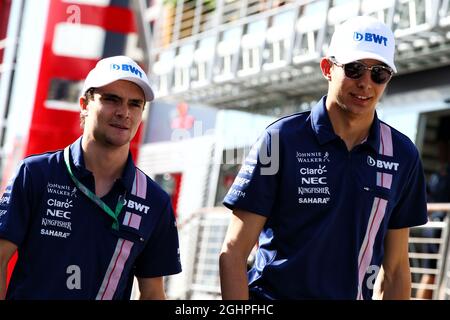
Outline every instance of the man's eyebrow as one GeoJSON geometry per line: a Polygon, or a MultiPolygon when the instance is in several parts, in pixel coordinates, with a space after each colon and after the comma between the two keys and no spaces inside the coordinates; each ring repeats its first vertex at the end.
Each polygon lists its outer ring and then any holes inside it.
{"type": "MultiPolygon", "coordinates": [[[[124,98],[116,94],[112,93],[104,92],[106,93],[98,92],[102,97],[115,98],[121,99],[123,100],[124,98]]],[[[130,98],[129,101],[136,103],[144,103],[146,102],[142,99],[138,98],[130,98]]]]}
{"type": "Polygon", "coordinates": [[[104,92],[98,92],[101,96],[102,97],[117,98],[121,99],[123,98],[113,93],[107,93],[109,92],[102,93],[104,92]]]}
{"type": "Polygon", "coordinates": [[[137,98],[132,99],[134,98],[130,98],[129,101],[134,102],[140,103],[144,103],[145,101],[143,99],[137,98]]]}

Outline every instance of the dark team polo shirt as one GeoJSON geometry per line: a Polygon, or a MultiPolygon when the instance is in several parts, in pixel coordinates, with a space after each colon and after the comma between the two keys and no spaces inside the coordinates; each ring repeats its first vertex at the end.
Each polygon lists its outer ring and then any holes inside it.
{"type": "Polygon", "coordinates": [[[419,225],[427,223],[425,183],[422,167],[417,150],[408,138],[375,117],[368,138],[349,152],[344,142],[334,132],[326,110],[325,97],[309,112],[295,114],[281,119],[271,124],[250,152],[223,203],[230,209],[238,208],[264,216],[268,218],[260,237],[254,265],[248,274],[250,290],[253,294],[276,299],[370,299],[374,281],[383,258],[383,241],[388,230],[419,225]]]}
{"type": "MultiPolygon", "coordinates": [[[[113,219],[91,200],[76,188],[65,166],[62,150],[28,157],[24,160],[0,201],[0,236],[18,245],[18,260],[7,293],[7,299],[129,299],[134,275],[138,277],[157,277],[181,272],[177,228],[169,197],[161,188],[134,165],[130,153],[122,177],[116,181],[112,190],[101,199],[114,211],[120,195],[125,197],[125,203],[118,217],[119,230],[112,229],[113,219]]],[[[70,154],[72,171],[79,181],[91,190],[95,190],[93,174],[85,168],[80,138],[70,146],[70,154]]]]}

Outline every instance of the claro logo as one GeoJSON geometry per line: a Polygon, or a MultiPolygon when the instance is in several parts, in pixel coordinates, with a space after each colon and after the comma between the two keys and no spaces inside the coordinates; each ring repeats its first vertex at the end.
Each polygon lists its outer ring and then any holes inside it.
{"type": "Polygon", "coordinates": [[[391,170],[398,171],[399,163],[386,161],[378,160],[373,159],[371,156],[368,156],[367,159],[367,164],[370,166],[376,166],[377,168],[391,170]]]}

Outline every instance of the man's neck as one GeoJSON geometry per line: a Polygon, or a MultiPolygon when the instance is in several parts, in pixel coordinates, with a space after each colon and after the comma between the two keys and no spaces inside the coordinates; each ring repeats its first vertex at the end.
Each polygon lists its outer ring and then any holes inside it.
{"type": "Polygon", "coordinates": [[[115,181],[121,177],[127,161],[128,156],[129,146],[125,145],[121,147],[110,147],[102,145],[93,140],[83,138],[82,145],[84,160],[86,168],[93,173],[95,180],[95,193],[100,197],[106,195],[111,189],[115,181]]]}
{"type": "Polygon", "coordinates": [[[327,111],[335,133],[344,141],[346,145],[348,150],[350,151],[357,145],[361,144],[368,137],[369,133],[374,117],[374,113],[370,114],[358,115],[354,115],[344,110],[337,105],[332,106],[327,106],[327,111]]]}

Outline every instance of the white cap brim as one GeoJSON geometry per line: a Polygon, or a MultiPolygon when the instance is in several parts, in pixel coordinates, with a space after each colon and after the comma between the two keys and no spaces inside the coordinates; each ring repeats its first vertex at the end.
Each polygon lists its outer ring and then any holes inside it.
{"type": "Polygon", "coordinates": [[[146,101],[150,101],[154,100],[154,94],[151,88],[146,82],[135,77],[121,77],[113,78],[109,77],[102,78],[97,78],[96,81],[88,81],[88,77],[86,80],[84,86],[82,90],[82,95],[84,95],[86,91],[93,87],[96,88],[102,87],[110,84],[116,81],[120,80],[124,80],[132,82],[139,86],[142,90],[144,94],[146,101]]]}
{"type": "Polygon", "coordinates": [[[146,74],[142,68],[137,63],[127,56],[112,56],[114,57],[105,58],[97,62],[96,66],[90,71],[85,80],[81,94],[83,95],[91,88],[97,88],[105,86],[119,80],[124,80],[133,82],[141,88],[144,94],[146,101],[152,101],[154,98],[154,94],[151,88],[146,74]]]}

